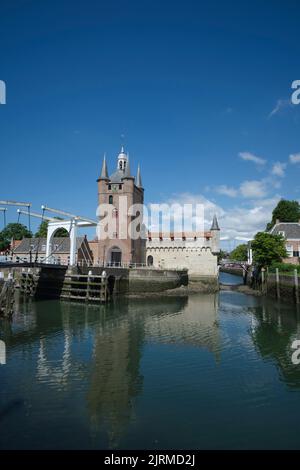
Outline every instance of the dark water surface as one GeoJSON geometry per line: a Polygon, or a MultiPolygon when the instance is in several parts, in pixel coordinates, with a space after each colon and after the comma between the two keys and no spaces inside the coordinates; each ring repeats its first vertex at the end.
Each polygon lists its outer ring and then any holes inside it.
{"type": "MultiPolygon", "coordinates": [[[[109,306],[90,306],[53,301],[30,302],[17,305],[13,323],[0,322],[0,339],[5,341],[7,350],[6,365],[0,365],[0,448],[72,449],[77,448],[162,448],[195,449],[300,448],[300,365],[293,365],[291,360],[293,339],[300,339],[300,313],[295,307],[230,291],[223,291],[215,295],[194,294],[187,298],[170,298],[139,300],[117,300],[109,306]]],[[[221,277],[227,282],[226,274],[221,277]]]]}

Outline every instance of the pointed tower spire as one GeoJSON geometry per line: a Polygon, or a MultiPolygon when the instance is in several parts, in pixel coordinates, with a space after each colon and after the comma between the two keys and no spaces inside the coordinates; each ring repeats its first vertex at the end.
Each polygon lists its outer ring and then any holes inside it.
{"type": "Polygon", "coordinates": [[[104,156],[102,166],[100,177],[102,179],[108,179],[108,173],[106,161],[106,154],[104,154],[104,156]]]}
{"type": "Polygon", "coordinates": [[[218,222],[216,215],[215,213],[213,219],[211,227],[210,231],[211,230],[220,230],[218,222]]]}
{"type": "Polygon", "coordinates": [[[140,165],[138,165],[137,173],[136,182],[136,186],[139,188],[143,188],[142,183],[141,173],[140,169],[140,165]]]}

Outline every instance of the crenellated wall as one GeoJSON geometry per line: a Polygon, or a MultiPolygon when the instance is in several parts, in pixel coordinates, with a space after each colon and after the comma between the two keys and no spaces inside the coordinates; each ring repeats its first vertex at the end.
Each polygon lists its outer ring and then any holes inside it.
{"type": "Polygon", "coordinates": [[[171,240],[168,244],[166,240],[163,243],[159,242],[148,242],[146,249],[146,257],[148,264],[152,261],[149,257],[153,256],[153,266],[157,268],[177,269],[179,270],[184,269],[188,269],[189,280],[193,281],[200,280],[204,278],[214,277],[218,277],[217,256],[213,254],[209,247],[202,247],[195,245],[194,246],[181,244],[181,246],[176,245],[171,240]]]}

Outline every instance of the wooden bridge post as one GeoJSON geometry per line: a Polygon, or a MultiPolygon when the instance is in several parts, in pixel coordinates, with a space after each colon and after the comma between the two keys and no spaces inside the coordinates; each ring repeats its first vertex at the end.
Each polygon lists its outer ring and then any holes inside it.
{"type": "Polygon", "coordinates": [[[265,290],[265,270],[263,267],[261,270],[261,289],[263,293],[265,290]]]}
{"type": "Polygon", "coordinates": [[[92,273],[91,269],[88,273],[87,281],[86,292],[86,299],[87,303],[89,301],[90,293],[90,285],[92,273]]]}
{"type": "Polygon", "coordinates": [[[280,299],[280,283],[279,274],[279,270],[280,269],[276,268],[276,288],[277,298],[280,299]]]}
{"type": "Polygon", "coordinates": [[[294,269],[294,277],[295,291],[295,295],[296,303],[299,304],[299,292],[298,277],[298,273],[297,269],[294,269]]]}
{"type": "Polygon", "coordinates": [[[106,271],[104,270],[101,275],[100,295],[100,301],[103,302],[107,302],[108,297],[108,293],[107,276],[106,271]]]}

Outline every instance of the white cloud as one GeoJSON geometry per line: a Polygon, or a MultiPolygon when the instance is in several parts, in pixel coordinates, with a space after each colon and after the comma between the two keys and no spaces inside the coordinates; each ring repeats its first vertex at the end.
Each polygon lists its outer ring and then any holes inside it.
{"type": "Polygon", "coordinates": [[[238,237],[243,237],[249,239],[253,238],[256,233],[265,229],[266,225],[272,218],[272,211],[280,199],[280,195],[276,195],[271,198],[267,198],[256,200],[251,199],[245,203],[226,209],[208,199],[201,194],[183,193],[174,195],[172,198],[162,202],[169,204],[203,204],[204,210],[205,228],[209,230],[214,214],[217,215],[221,231],[221,237],[232,241],[238,237]]]}
{"type": "Polygon", "coordinates": [[[292,107],[292,104],[290,99],[278,99],[275,106],[270,113],[269,112],[268,118],[270,118],[275,115],[279,113],[284,109],[291,107],[292,107]]]}
{"type": "Polygon", "coordinates": [[[300,163],[300,153],[296,153],[298,154],[291,154],[289,155],[289,159],[290,163],[295,164],[300,163]]]}
{"type": "Polygon", "coordinates": [[[239,155],[239,157],[245,161],[251,161],[258,165],[264,165],[266,162],[266,160],[253,154],[249,152],[240,152],[239,155]]]}
{"type": "Polygon", "coordinates": [[[250,181],[244,181],[240,186],[240,191],[242,196],[246,198],[262,198],[266,196],[267,192],[266,185],[264,181],[254,180],[250,181]]]}
{"type": "MultiPolygon", "coordinates": [[[[273,165],[272,169],[271,174],[280,177],[284,177],[285,175],[286,164],[285,163],[277,162],[273,165]]],[[[300,159],[300,154],[299,156],[299,161],[300,159]]]]}
{"type": "Polygon", "coordinates": [[[217,186],[215,189],[217,193],[231,197],[236,197],[238,193],[238,190],[234,188],[226,186],[227,185],[219,185],[221,186],[217,186]]]}

